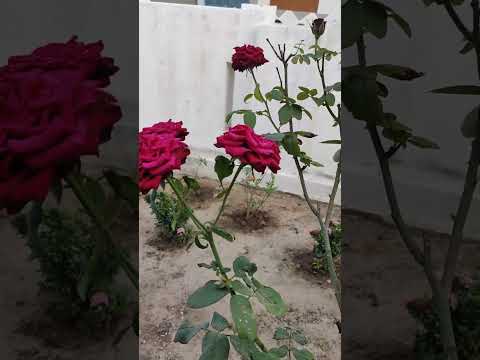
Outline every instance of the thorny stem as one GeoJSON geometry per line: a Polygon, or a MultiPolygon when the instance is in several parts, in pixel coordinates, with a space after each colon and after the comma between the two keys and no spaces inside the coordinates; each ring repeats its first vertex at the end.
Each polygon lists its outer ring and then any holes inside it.
{"type": "MultiPolygon", "coordinates": [[[[324,244],[329,274],[335,293],[336,298],[339,306],[341,306],[341,284],[336,273],[335,265],[333,259],[327,225],[325,223],[321,215],[320,209],[316,207],[310,197],[304,175],[304,171],[297,155],[292,155],[298,173],[303,195],[306,202],[313,214],[317,217],[320,227],[324,244]]],[[[283,66],[284,71],[283,88],[285,93],[285,97],[288,99],[289,94],[288,87],[288,65],[290,60],[294,54],[287,55],[286,57],[285,50],[277,52],[268,38],[267,41],[278,59],[279,59],[283,66]]],[[[293,120],[289,120],[290,133],[294,132],[293,120]]]]}
{"type": "Polygon", "coordinates": [[[216,218],[214,222],[214,225],[216,225],[221,217],[225,208],[226,202],[237,179],[243,169],[246,165],[242,164],[238,167],[238,168],[226,192],[223,198],[223,201],[216,218]]]}
{"type": "MultiPolygon", "coordinates": [[[[367,122],[367,127],[375,149],[380,165],[384,184],[393,219],[405,244],[415,259],[423,268],[432,290],[433,300],[440,322],[440,328],[441,338],[445,354],[448,360],[458,360],[458,356],[449,300],[450,288],[445,286],[437,277],[434,270],[431,258],[430,240],[424,237],[424,246],[423,253],[414,241],[410,232],[402,217],[396,196],[389,165],[389,159],[392,155],[385,151],[379,136],[376,124],[371,122],[367,122]]],[[[363,33],[357,41],[358,56],[360,65],[366,67],[366,57],[363,33]]],[[[467,207],[465,211],[465,217],[468,212],[468,208],[464,202],[470,192],[467,188],[467,196],[462,197],[460,209],[467,207]]],[[[451,262],[455,264],[458,258],[451,262]]],[[[477,150],[477,158],[480,157],[477,150]]],[[[467,180],[470,176],[467,173],[467,180]]],[[[449,252],[448,257],[452,257],[449,252]]]]}
{"type": "MultiPolygon", "coordinates": [[[[276,130],[278,132],[280,132],[280,128],[278,127],[277,126],[273,120],[268,103],[268,100],[262,95],[264,105],[265,105],[267,113],[267,116],[272,125],[276,130]]],[[[259,88],[260,86],[256,79],[254,72],[254,70],[250,70],[250,72],[254,81],[255,85],[255,86],[259,88]]]]}
{"type": "Polygon", "coordinates": [[[196,226],[203,232],[208,243],[210,247],[216,263],[219,269],[221,274],[224,279],[228,279],[226,272],[220,257],[214,240],[211,231],[207,229],[207,228],[196,216],[193,211],[186,203],[181,193],[177,188],[173,181],[172,182],[170,178],[166,178],[168,183],[174,192],[180,202],[185,209],[188,209],[190,217],[196,226]]]}
{"type": "Polygon", "coordinates": [[[117,250],[122,267],[128,277],[137,290],[139,290],[139,286],[138,279],[139,275],[137,270],[131,265],[127,256],[122,249],[117,248],[111,236],[110,232],[106,227],[96,209],[95,204],[91,203],[85,193],[83,192],[82,187],[76,177],[70,174],[64,178],[81,204],[100,232],[102,238],[106,243],[106,245],[113,247],[117,250]]]}

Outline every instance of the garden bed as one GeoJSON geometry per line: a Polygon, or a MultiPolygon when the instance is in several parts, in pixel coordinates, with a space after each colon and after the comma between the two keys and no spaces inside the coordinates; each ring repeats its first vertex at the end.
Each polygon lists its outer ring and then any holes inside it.
{"type": "MultiPolygon", "coordinates": [[[[312,254],[314,241],[309,232],[318,228],[318,223],[302,199],[296,196],[277,192],[272,195],[263,210],[270,215],[267,220],[264,216],[252,229],[233,211],[242,207],[244,196],[241,186],[235,186],[226,211],[218,225],[236,235],[236,239],[232,244],[218,239],[218,247],[227,265],[240,255],[245,255],[259,266],[258,278],[273,287],[282,295],[290,310],[282,320],[276,320],[259,308],[259,333],[268,346],[275,346],[275,341],[271,340],[275,327],[284,323],[303,329],[310,340],[307,348],[315,353],[316,359],[340,360],[340,335],[335,324],[340,315],[333,291],[326,276],[309,272],[310,264],[298,263],[299,254],[312,254]]],[[[142,360],[198,360],[201,349],[201,337],[197,337],[186,346],[173,342],[176,330],[185,318],[195,322],[208,320],[213,310],[227,314],[228,301],[222,301],[207,309],[193,310],[186,307],[186,299],[195,290],[211,278],[211,272],[196,267],[198,263],[210,262],[209,249],[202,250],[194,246],[188,250],[169,245],[160,236],[148,204],[142,200],[140,204],[140,272],[141,276],[140,309],[140,351],[142,360]]],[[[202,220],[212,219],[221,203],[213,195],[208,199],[202,199],[202,206],[196,206],[196,212],[202,220]]],[[[201,180],[202,188],[215,188],[216,181],[201,180]]],[[[232,359],[240,359],[232,348],[232,359]]],[[[310,262],[311,258],[303,256],[304,262],[310,262]]],[[[339,220],[338,211],[333,219],[339,220]]]]}

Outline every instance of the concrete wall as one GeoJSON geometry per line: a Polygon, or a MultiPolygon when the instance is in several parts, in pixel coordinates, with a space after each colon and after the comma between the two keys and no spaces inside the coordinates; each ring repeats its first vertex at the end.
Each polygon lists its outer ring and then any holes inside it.
{"type": "MultiPolygon", "coordinates": [[[[212,145],[225,128],[225,115],[233,109],[243,109],[251,107],[243,103],[243,95],[253,91],[251,80],[242,73],[234,73],[229,63],[234,46],[250,43],[264,48],[271,62],[261,67],[257,73],[265,91],[277,84],[274,56],[264,39],[269,38],[274,42],[286,42],[288,47],[292,47],[301,40],[311,41],[310,29],[305,26],[275,24],[276,8],[248,5],[241,9],[178,5],[143,1],[140,5],[140,128],[171,118],[183,121],[191,133],[188,139],[194,157],[203,157],[212,162],[216,155],[222,153],[212,145]]],[[[338,128],[333,128],[328,112],[313,106],[309,107],[314,117],[314,121],[304,120],[297,127],[318,133],[320,137],[306,142],[305,150],[326,167],[307,171],[308,184],[314,198],[326,201],[332,185],[336,165],[331,159],[336,146],[319,144],[323,140],[339,137],[338,128]]],[[[321,1],[327,7],[321,12],[330,14],[328,30],[322,39],[322,45],[340,51],[340,3],[321,1]]],[[[291,67],[290,85],[293,92],[301,85],[320,88],[320,84],[313,67],[298,65],[291,67]]],[[[284,153],[282,163],[282,169],[277,179],[280,190],[295,193],[301,193],[293,163],[284,153]]],[[[329,64],[327,73],[328,83],[340,81],[340,64],[339,59],[329,64]]],[[[264,133],[273,131],[266,120],[258,123],[256,131],[264,133]]],[[[214,176],[211,172],[205,175],[214,176]]]]}

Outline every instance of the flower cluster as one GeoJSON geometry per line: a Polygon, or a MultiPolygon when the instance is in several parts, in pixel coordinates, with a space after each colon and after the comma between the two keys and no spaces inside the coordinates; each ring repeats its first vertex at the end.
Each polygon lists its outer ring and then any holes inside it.
{"type": "Polygon", "coordinates": [[[32,54],[10,57],[7,66],[0,67],[0,209],[6,208],[9,213],[17,212],[28,202],[32,200],[41,201],[45,198],[53,182],[66,174],[83,155],[97,155],[99,145],[109,140],[113,126],[121,117],[121,110],[113,96],[103,90],[110,82],[110,77],[118,71],[112,58],[102,56],[103,46],[102,42],[87,44],[79,42],[75,37],[65,43],[52,43],[34,50],[32,54]]]}
{"type": "Polygon", "coordinates": [[[264,53],[262,48],[249,45],[245,45],[243,46],[234,48],[235,51],[232,57],[232,68],[236,71],[242,72],[246,70],[251,70],[268,62],[268,60],[264,57],[264,53]]]}
{"type": "Polygon", "coordinates": [[[156,124],[151,127],[144,128],[139,135],[138,165],[139,179],[139,188],[142,193],[146,193],[152,189],[158,188],[161,182],[174,170],[179,170],[190,153],[188,146],[183,142],[188,134],[187,130],[182,127],[182,122],[174,122],[170,120],[167,122],[161,122],[156,124]]]}

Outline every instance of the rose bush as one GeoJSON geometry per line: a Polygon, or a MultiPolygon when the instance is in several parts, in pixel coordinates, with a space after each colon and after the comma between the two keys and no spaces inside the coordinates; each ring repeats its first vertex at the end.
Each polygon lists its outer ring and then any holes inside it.
{"type": "Polygon", "coordinates": [[[230,155],[234,158],[239,159],[242,164],[250,165],[258,172],[264,173],[267,167],[275,174],[280,168],[280,150],[278,144],[270,140],[263,136],[257,135],[250,126],[242,125],[236,125],[217,138],[216,147],[225,149],[226,153],[230,155]]]}
{"type": "Polygon", "coordinates": [[[257,47],[250,45],[242,45],[244,46],[234,48],[235,51],[232,57],[232,68],[236,71],[242,72],[246,70],[251,70],[268,62],[268,60],[264,57],[264,53],[262,48],[257,47]]]}
{"type": "Polygon", "coordinates": [[[19,212],[29,200],[42,201],[55,181],[65,175],[83,155],[98,155],[98,146],[109,139],[114,124],[120,120],[122,114],[115,98],[102,89],[110,84],[110,77],[118,71],[112,58],[102,56],[103,44],[99,42],[89,44],[79,43],[75,37],[65,43],[54,43],[38,48],[28,55],[11,57],[6,66],[0,68],[0,121],[2,125],[0,132],[0,209],[6,208],[9,213],[19,212]]]}
{"type": "Polygon", "coordinates": [[[152,127],[144,128],[139,135],[138,171],[139,175],[139,185],[140,191],[144,194],[153,189],[158,188],[161,182],[174,170],[179,170],[182,164],[184,164],[190,152],[189,148],[183,141],[188,133],[182,126],[182,122],[175,122],[169,121],[155,124],[152,127]]]}

